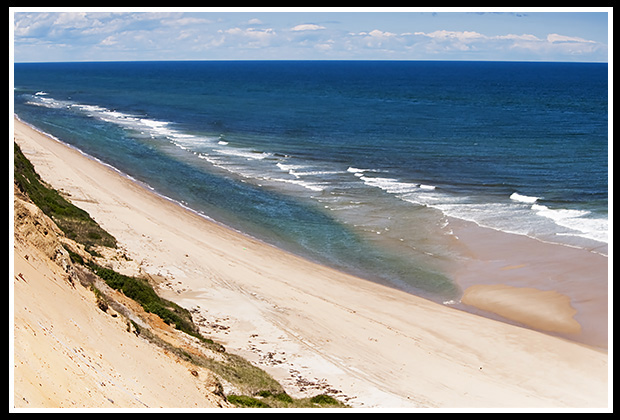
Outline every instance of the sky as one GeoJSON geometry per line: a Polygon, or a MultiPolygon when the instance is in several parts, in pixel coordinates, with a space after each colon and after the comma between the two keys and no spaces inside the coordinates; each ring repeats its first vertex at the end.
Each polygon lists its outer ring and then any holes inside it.
{"type": "Polygon", "coordinates": [[[460,9],[438,8],[175,8],[12,8],[13,62],[180,60],[459,60],[608,62],[611,55],[611,41],[613,8],[548,8],[498,9],[470,8],[460,9]]]}

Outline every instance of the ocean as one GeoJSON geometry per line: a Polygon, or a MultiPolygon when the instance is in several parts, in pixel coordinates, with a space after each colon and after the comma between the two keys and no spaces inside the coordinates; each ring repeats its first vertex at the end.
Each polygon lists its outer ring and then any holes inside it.
{"type": "Polygon", "coordinates": [[[16,63],[14,69],[14,113],[23,121],[113,167],[159,193],[208,218],[299,255],[350,273],[441,301],[457,297],[460,292],[446,267],[463,257],[454,249],[450,218],[459,218],[490,228],[607,254],[608,234],[608,65],[599,63],[387,61],[202,61],[176,62],[16,63]]]}

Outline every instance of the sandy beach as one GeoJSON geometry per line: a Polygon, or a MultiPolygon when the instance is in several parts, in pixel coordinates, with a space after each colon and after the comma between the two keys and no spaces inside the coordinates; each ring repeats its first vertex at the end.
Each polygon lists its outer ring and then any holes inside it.
{"type": "Polygon", "coordinates": [[[211,221],[156,194],[109,167],[15,120],[14,138],[42,178],[91,215],[105,229],[111,233],[134,263],[135,270],[163,280],[159,285],[162,295],[193,311],[205,335],[223,344],[229,351],[240,354],[272,374],[292,396],[312,395],[325,388],[352,407],[365,408],[606,408],[612,402],[608,395],[607,306],[600,306],[600,295],[585,295],[577,301],[570,295],[568,282],[596,266],[598,283],[591,294],[606,288],[607,257],[567,248],[567,253],[548,259],[550,248],[536,241],[535,248],[526,238],[510,235],[515,241],[498,245],[504,238],[464,223],[455,225],[455,235],[465,242],[473,258],[456,276],[465,293],[463,303],[531,327],[512,324],[429,301],[404,292],[320,266],[211,221]],[[558,266],[570,260],[574,264],[560,271],[570,275],[556,276],[558,266]],[[544,276],[545,282],[523,282],[534,276],[544,276]],[[532,311],[543,311],[548,315],[531,317],[532,311]],[[566,339],[573,336],[594,346],[566,339]],[[593,329],[594,322],[604,323],[604,327],[593,329]],[[595,331],[583,339],[583,330],[595,331]],[[536,329],[564,335],[558,337],[536,329]]]}

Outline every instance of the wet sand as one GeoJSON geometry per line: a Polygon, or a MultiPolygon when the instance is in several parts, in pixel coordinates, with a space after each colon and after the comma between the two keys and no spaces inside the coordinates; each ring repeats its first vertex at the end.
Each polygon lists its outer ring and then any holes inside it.
{"type": "Polygon", "coordinates": [[[454,273],[454,277],[464,292],[461,302],[471,307],[464,308],[471,311],[473,306],[485,315],[493,314],[518,324],[605,349],[608,345],[608,257],[588,250],[544,242],[521,235],[509,234],[490,229],[480,227],[472,223],[452,220],[451,225],[461,245],[465,247],[467,255],[460,268],[454,273]]]}

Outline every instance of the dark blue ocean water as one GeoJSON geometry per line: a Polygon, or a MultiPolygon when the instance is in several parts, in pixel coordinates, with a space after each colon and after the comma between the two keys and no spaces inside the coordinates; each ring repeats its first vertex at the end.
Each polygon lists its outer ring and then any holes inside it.
{"type": "Polygon", "coordinates": [[[143,62],[15,64],[14,108],[20,119],[113,166],[165,195],[222,223],[299,254],[366,277],[433,296],[450,297],[459,292],[442,267],[459,257],[451,247],[450,215],[489,227],[606,253],[608,237],[608,65],[591,63],[274,61],[236,62],[143,62]]]}

